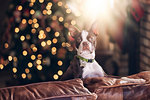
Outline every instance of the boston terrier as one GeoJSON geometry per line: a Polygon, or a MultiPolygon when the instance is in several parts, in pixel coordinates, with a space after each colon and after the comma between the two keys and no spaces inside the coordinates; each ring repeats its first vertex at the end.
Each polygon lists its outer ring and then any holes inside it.
{"type": "Polygon", "coordinates": [[[74,58],[71,63],[67,70],[63,75],[61,78],[61,80],[64,80],[76,78],[80,78],[97,77],[104,77],[106,75],[104,71],[100,65],[96,62],[95,57],[96,42],[96,38],[97,34],[93,32],[93,30],[92,29],[87,31],[88,30],[85,30],[79,31],[76,27],[72,26],[70,26],[69,30],[72,37],[74,38],[75,42],[75,48],[77,52],[77,55],[74,56],[74,58]]]}
{"type": "MultiPolygon", "coordinates": [[[[95,58],[96,40],[96,35],[97,37],[96,31],[95,33],[93,29],[87,30],[89,31],[85,30],[79,31],[76,27],[72,26],[70,26],[69,29],[69,31],[72,37],[74,38],[75,42],[75,48],[77,52],[77,55],[75,55],[73,60],[72,60],[70,65],[67,70],[63,75],[60,80],[66,80],[70,79],[79,78],[85,79],[85,78],[102,77],[107,76],[107,75],[102,68],[96,61],[95,58]]],[[[146,81],[143,79],[133,79],[125,77],[122,77],[120,81],[121,85],[123,83],[143,83],[146,81]]]]}

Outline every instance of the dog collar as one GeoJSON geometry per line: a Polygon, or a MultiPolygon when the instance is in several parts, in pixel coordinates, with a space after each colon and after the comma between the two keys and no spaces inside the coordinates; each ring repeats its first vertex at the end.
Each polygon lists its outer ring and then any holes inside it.
{"type": "Polygon", "coordinates": [[[78,55],[77,54],[77,58],[81,59],[81,60],[89,63],[93,63],[94,61],[94,59],[87,59],[82,57],[78,55]]]}

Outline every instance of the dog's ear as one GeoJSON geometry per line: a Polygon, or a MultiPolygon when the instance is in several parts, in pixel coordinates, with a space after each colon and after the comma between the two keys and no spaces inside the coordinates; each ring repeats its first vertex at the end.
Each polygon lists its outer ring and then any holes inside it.
{"type": "Polygon", "coordinates": [[[96,37],[98,34],[98,26],[96,22],[92,24],[90,31],[92,31],[92,34],[93,32],[96,37]]]}
{"type": "Polygon", "coordinates": [[[80,34],[80,30],[76,27],[72,25],[70,25],[68,29],[69,29],[70,35],[74,38],[80,34]]]}

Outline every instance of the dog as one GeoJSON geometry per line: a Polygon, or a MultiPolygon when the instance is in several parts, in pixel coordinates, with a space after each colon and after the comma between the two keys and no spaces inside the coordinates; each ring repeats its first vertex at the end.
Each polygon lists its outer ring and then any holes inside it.
{"type": "Polygon", "coordinates": [[[101,66],[96,62],[95,57],[96,42],[96,38],[97,34],[96,34],[91,30],[88,31],[86,30],[79,31],[76,27],[73,26],[69,28],[70,33],[73,38],[74,38],[75,42],[75,48],[77,52],[77,55],[75,55],[73,60],[72,60],[70,65],[67,70],[63,75],[61,78],[61,80],[64,80],[76,78],[81,78],[85,79],[83,78],[94,77],[104,77],[105,75],[105,73],[101,66]]]}
{"type": "MultiPolygon", "coordinates": [[[[75,48],[77,52],[77,55],[75,55],[73,60],[72,60],[70,65],[67,70],[63,75],[60,80],[65,80],[77,78],[83,78],[81,79],[96,77],[103,77],[107,76],[107,75],[102,68],[97,62],[95,59],[96,40],[96,36],[97,36],[96,32],[93,31],[93,29],[88,30],[83,30],[81,31],[76,28],[77,27],[71,26],[69,28],[70,35],[74,38],[75,42],[75,48]]],[[[142,79],[133,79],[125,77],[122,77],[120,83],[143,83],[146,81],[142,79]]]]}

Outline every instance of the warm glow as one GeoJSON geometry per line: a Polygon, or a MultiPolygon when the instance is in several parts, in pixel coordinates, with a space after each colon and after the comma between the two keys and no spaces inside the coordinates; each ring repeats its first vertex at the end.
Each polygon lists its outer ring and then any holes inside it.
{"type": "Polygon", "coordinates": [[[36,52],[38,50],[36,49],[38,48],[34,47],[32,48],[33,52],[36,52]]]}
{"type": "Polygon", "coordinates": [[[57,48],[56,50],[56,47],[52,47],[52,52],[56,52],[57,48]]]}
{"type": "Polygon", "coordinates": [[[67,8],[66,13],[70,14],[68,13],[71,13],[71,9],[68,9],[67,8]]]}
{"type": "Polygon", "coordinates": [[[62,61],[58,61],[57,65],[58,64],[60,66],[64,65],[63,64],[63,62],[62,61]]]}
{"type": "Polygon", "coordinates": [[[31,79],[32,77],[32,75],[31,74],[27,74],[28,79],[31,79]]]}
{"type": "Polygon", "coordinates": [[[33,3],[37,0],[31,0],[32,4],[33,3]]]}
{"type": "Polygon", "coordinates": [[[33,20],[33,23],[37,23],[37,19],[35,17],[33,20]]]}
{"type": "Polygon", "coordinates": [[[25,71],[27,74],[31,71],[27,68],[26,67],[25,71]]]}
{"type": "Polygon", "coordinates": [[[41,44],[42,47],[45,47],[46,46],[46,42],[44,41],[42,41],[41,44]]]}
{"type": "Polygon", "coordinates": [[[43,0],[39,0],[40,3],[43,3],[45,1],[43,0]]]}
{"type": "Polygon", "coordinates": [[[43,10],[43,14],[46,15],[47,13],[47,11],[45,10],[43,10]]]}
{"type": "Polygon", "coordinates": [[[17,26],[15,29],[16,34],[17,33],[19,32],[19,28],[17,26]]]}
{"type": "Polygon", "coordinates": [[[36,29],[32,29],[31,31],[33,34],[36,33],[36,29]]]}
{"type": "Polygon", "coordinates": [[[6,42],[4,45],[5,48],[8,48],[9,46],[8,42],[7,44],[6,42]]]}
{"type": "Polygon", "coordinates": [[[71,22],[72,25],[75,25],[76,23],[75,19],[74,21],[73,19],[71,22]]]}
{"type": "Polygon", "coordinates": [[[41,60],[36,60],[36,62],[39,66],[41,64],[41,60]]]}
{"type": "Polygon", "coordinates": [[[52,40],[55,45],[57,43],[57,39],[55,38],[52,40]]]}
{"type": "Polygon", "coordinates": [[[0,64],[0,68],[1,70],[5,67],[4,66],[3,64],[0,64]]]}
{"type": "Polygon", "coordinates": [[[60,33],[59,32],[55,32],[55,37],[59,37],[60,33]]]}
{"type": "Polygon", "coordinates": [[[28,54],[26,50],[24,50],[23,53],[24,57],[25,56],[28,54]]]}
{"type": "Polygon", "coordinates": [[[40,59],[42,59],[42,54],[38,54],[37,58],[40,59]]]}
{"type": "Polygon", "coordinates": [[[37,65],[37,69],[40,70],[42,70],[43,67],[41,65],[37,65]]]}
{"type": "Polygon", "coordinates": [[[17,57],[13,57],[14,62],[17,62],[18,58],[17,60],[17,57]]]}
{"type": "Polygon", "coordinates": [[[22,23],[25,24],[26,24],[27,20],[26,22],[26,19],[22,19],[22,23]]]}
{"type": "Polygon", "coordinates": [[[63,3],[60,1],[58,2],[58,6],[62,6],[63,3]]]}
{"type": "Polygon", "coordinates": [[[53,77],[56,81],[59,77],[56,73],[53,77]]]}
{"type": "Polygon", "coordinates": [[[31,9],[33,10],[30,10],[30,14],[32,15],[35,14],[35,10],[31,9]]]}
{"type": "Polygon", "coordinates": [[[29,24],[32,24],[32,20],[30,18],[28,21],[29,24]]]}
{"type": "Polygon", "coordinates": [[[67,29],[69,25],[70,24],[66,23],[64,25],[67,29]]]}
{"type": "Polygon", "coordinates": [[[44,30],[40,30],[39,32],[40,34],[44,34],[44,30]]]}
{"type": "Polygon", "coordinates": [[[11,61],[12,61],[13,57],[12,59],[12,56],[8,56],[8,60],[11,61]]]}
{"type": "Polygon", "coordinates": [[[22,10],[22,6],[20,6],[22,5],[18,6],[18,10],[21,11],[22,10]]]}
{"type": "Polygon", "coordinates": [[[59,17],[59,21],[62,22],[63,22],[64,18],[63,17],[59,17]]]}
{"type": "Polygon", "coordinates": [[[26,36],[26,40],[27,38],[29,40],[31,37],[28,33],[26,36]]]}
{"type": "Polygon", "coordinates": [[[34,65],[30,62],[28,64],[29,69],[30,68],[34,65]]]}
{"type": "Polygon", "coordinates": [[[57,16],[52,16],[52,20],[57,20],[57,16]]]}
{"type": "Polygon", "coordinates": [[[31,57],[32,60],[35,60],[36,58],[35,54],[34,56],[33,54],[31,57]]]}
{"type": "Polygon", "coordinates": [[[49,15],[53,12],[51,10],[47,10],[47,14],[49,15]]]}
{"type": "Polygon", "coordinates": [[[47,40],[47,45],[51,45],[51,41],[49,40],[47,40]]]}
{"type": "Polygon", "coordinates": [[[48,26],[46,29],[47,32],[50,32],[51,30],[50,26],[49,28],[48,26]]]}
{"type": "Polygon", "coordinates": [[[46,5],[51,6],[52,6],[52,3],[50,2],[46,5]]]}
{"type": "Polygon", "coordinates": [[[63,73],[60,69],[58,72],[58,76],[59,74],[61,76],[63,73]]]}
{"type": "Polygon", "coordinates": [[[36,22],[34,25],[35,28],[38,28],[39,26],[38,22],[37,24],[36,22]]]}
{"type": "Polygon", "coordinates": [[[66,45],[66,43],[64,41],[62,44],[62,47],[65,47],[66,45]]]}
{"type": "Polygon", "coordinates": [[[26,74],[25,73],[21,73],[23,74],[21,75],[24,80],[26,78],[26,74]]]}
{"type": "Polygon", "coordinates": [[[25,36],[21,36],[20,39],[22,41],[26,40],[25,39],[25,36]]]}
{"type": "Polygon", "coordinates": [[[13,67],[15,68],[12,69],[15,74],[17,72],[17,68],[13,67]]]}

